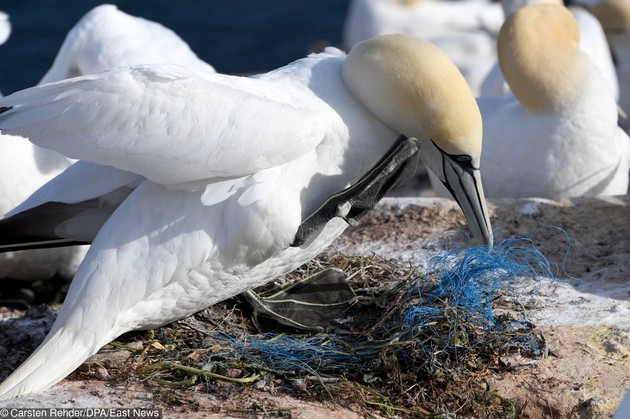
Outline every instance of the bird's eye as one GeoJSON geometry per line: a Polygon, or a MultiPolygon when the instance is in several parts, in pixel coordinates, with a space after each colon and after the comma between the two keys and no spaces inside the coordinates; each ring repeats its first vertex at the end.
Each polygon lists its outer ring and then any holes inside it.
{"type": "Polygon", "coordinates": [[[473,159],[470,156],[466,155],[461,155],[457,156],[457,161],[460,162],[469,162],[473,159]]]}

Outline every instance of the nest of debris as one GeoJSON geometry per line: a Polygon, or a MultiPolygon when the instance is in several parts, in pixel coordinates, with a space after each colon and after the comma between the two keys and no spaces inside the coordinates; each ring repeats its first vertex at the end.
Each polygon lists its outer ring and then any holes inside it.
{"type": "MultiPolygon", "coordinates": [[[[490,251],[481,247],[464,250],[429,250],[428,265],[421,270],[375,257],[351,257],[340,255],[324,255],[267,287],[271,290],[328,267],[335,267],[345,271],[359,301],[322,332],[308,333],[283,329],[262,333],[254,327],[245,304],[237,298],[218,304],[191,317],[154,331],[129,333],[110,345],[117,350],[132,351],[119,378],[129,376],[174,388],[186,388],[213,393],[217,397],[229,397],[235,386],[252,386],[259,390],[330,402],[386,417],[427,417],[456,415],[466,417],[516,417],[519,407],[488,386],[486,379],[489,375],[530,365],[547,354],[544,337],[528,322],[505,310],[497,316],[497,308],[514,308],[507,295],[510,284],[519,277],[551,276],[545,258],[527,242],[512,241],[500,244],[490,251]]],[[[160,390],[154,397],[176,403],[177,395],[160,390]]],[[[95,372],[84,370],[74,376],[95,372]]],[[[117,377],[110,368],[109,379],[117,377]]]]}

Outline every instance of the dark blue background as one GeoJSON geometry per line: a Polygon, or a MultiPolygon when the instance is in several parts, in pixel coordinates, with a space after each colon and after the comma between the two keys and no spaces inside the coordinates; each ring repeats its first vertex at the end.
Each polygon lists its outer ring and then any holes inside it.
{"type": "MultiPolygon", "coordinates": [[[[213,0],[209,1],[191,0],[129,0],[110,2],[126,13],[156,21],[173,30],[190,45],[200,58],[208,62],[222,73],[246,73],[267,71],[286,64],[305,55],[309,45],[320,40],[326,40],[335,45],[340,43],[342,28],[349,0],[213,0]]],[[[104,2],[88,0],[1,0],[0,9],[9,14],[13,29],[8,42],[0,46],[0,91],[5,94],[36,84],[50,66],[68,31],[87,11],[104,2]]]]}

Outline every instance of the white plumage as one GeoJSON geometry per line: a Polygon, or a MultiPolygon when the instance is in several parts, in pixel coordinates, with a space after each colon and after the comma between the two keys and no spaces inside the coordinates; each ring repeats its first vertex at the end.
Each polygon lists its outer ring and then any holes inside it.
{"type": "Polygon", "coordinates": [[[484,152],[481,163],[489,169],[484,173],[484,186],[489,197],[511,197],[532,196],[552,198],[625,194],[628,187],[628,150],[630,139],[617,125],[617,108],[613,91],[605,78],[578,45],[579,31],[574,17],[565,7],[553,5],[533,5],[521,9],[508,18],[499,36],[499,58],[502,72],[514,93],[501,97],[483,97],[478,100],[484,123],[484,152]]]}
{"type": "Polygon", "coordinates": [[[212,66],[198,58],[185,41],[171,30],[156,22],[129,15],[117,9],[115,5],[103,4],[89,11],[68,33],[51,67],[39,83],[43,84],[82,75],[97,73],[116,66],[127,66],[141,64],[177,64],[204,71],[214,71],[212,66]]]}
{"type": "Polygon", "coordinates": [[[430,44],[411,37],[394,36],[373,39],[355,46],[348,56],[333,48],[253,79],[205,73],[170,65],[123,68],[22,91],[0,100],[0,107],[11,107],[0,116],[0,128],[81,159],[15,210],[3,226],[20,217],[46,212],[39,204],[57,201],[53,206],[71,209],[71,216],[52,227],[59,238],[94,240],[72,283],[63,308],[45,341],[0,387],[0,399],[40,391],[62,379],[99,348],[127,330],[157,326],[191,314],[207,306],[268,281],[291,270],[318,254],[345,229],[353,202],[342,202],[294,246],[302,222],[325,203],[327,198],[360,180],[402,135],[418,138],[420,156],[445,181],[451,183],[476,236],[491,246],[492,237],[478,170],[481,147],[481,119],[473,97],[463,78],[444,54],[430,44]]]}
{"type": "MultiPolygon", "coordinates": [[[[588,11],[579,7],[571,7],[570,9],[576,20],[580,32],[579,43],[580,47],[596,66],[608,82],[616,100],[619,100],[619,82],[605,33],[599,21],[588,11]]],[[[500,96],[506,94],[509,90],[501,73],[498,62],[491,69],[481,84],[480,96],[500,96]]],[[[539,4],[553,4],[562,5],[562,1],[552,0],[503,0],[502,5],[506,16],[525,6],[539,4]]]]}
{"type": "Polygon", "coordinates": [[[580,47],[598,69],[611,88],[614,96],[616,100],[620,100],[619,83],[610,48],[603,29],[596,17],[586,9],[579,7],[570,7],[569,10],[573,13],[579,28],[580,36],[579,43],[580,47]]]}
{"type": "MultiPolygon", "coordinates": [[[[582,2],[588,6],[590,11],[596,16],[605,31],[608,42],[615,60],[615,67],[619,84],[619,104],[622,110],[627,114],[630,110],[630,3],[626,0],[582,0],[582,2]]],[[[625,118],[620,119],[620,124],[626,131],[630,130],[630,117],[626,115],[625,118]]]]}
{"type": "Polygon", "coordinates": [[[435,0],[353,0],[350,5],[343,32],[343,45],[348,48],[360,41],[384,34],[403,34],[412,35],[432,42],[446,53],[462,73],[475,95],[479,94],[481,84],[496,59],[495,36],[503,21],[503,13],[499,4],[480,0],[451,1],[435,0]]]}
{"type": "MultiPolygon", "coordinates": [[[[70,164],[70,160],[58,154],[41,149],[22,139],[0,134],[0,189],[2,193],[0,197],[0,215],[5,213],[20,203],[45,182],[58,174],[70,164]]],[[[70,277],[75,271],[80,261],[79,250],[72,248],[49,250],[31,250],[26,256],[23,252],[11,252],[0,255],[0,278],[9,276],[16,279],[44,279],[58,274],[64,277],[70,277]]],[[[5,43],[10,36],[12,27],[8,15],[0,11],[0,44],[5,43]]]]}
{"type": "MultiPolygon", "coordinates": [[[[118,66],[165,63],[179,64],[209,72],[215,71],[210,65],[198,59],[185,42],[169,29],[157,23],[126,14],[112,5],[101,5],[88,12],[68,33],[50,69],[42,79],[39,84],[54,82],[72,77],[96,73],[118,66]]],[[[41,148],[23,140],[0,134],[0,184],[3,192],[0,201],[0,214],[4,214],[25,200],[31,193],[67,168],[73,161],[55,151],[41,148]]],[[[7,253],[0,255],[0,278],[7,277],[18,279],[46,279],[57,274],[63,277],[71,277],[85,254],[85,247],[59,249],[42,249],[7,253]]]]}

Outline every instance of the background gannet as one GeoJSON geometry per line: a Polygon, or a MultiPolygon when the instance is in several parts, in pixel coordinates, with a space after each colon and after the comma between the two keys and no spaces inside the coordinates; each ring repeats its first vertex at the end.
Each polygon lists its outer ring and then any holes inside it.
{"type": "MultiPolygon", "coordinates": [[[[619,104],[622,110],[627,114],[630,110],[630,2],[623,0],[613,0],[587,1],[583,0],[589,9],[601,24],[604,30],[614,58],[615,65],[619,86],[619,104]]],[[[620,119],[620,124],[627,132],[630,128],[630,119],[627,117],[620,119]]]]}
{"type": "Polygon", "coordinates": [[[266,282],[294,269],[319,253],[347,227],[347,222],[373,204],[418,154],[452,190],[467,217],[474,235],[491,247],[492,235],[479,175],[482,132],[480,113],[464,79],[445,54],[431,44],[408,36],[383,36],[357,44],[347,56],[333,48],[253,79],[197,71],[170,64],[121,68],[21,91],[0,100],[0,130],[26,136],[35,143],[81,159],[18,207],[0,225],[6,242],[34,232],[30,240],[93,241],[76,274],[59,315],[42,345],[0,385],[1,400],[42,390],[59,381],[105,344],[127,330],[155,327],[189,315],[209,305],[266,282]],[[27,234],[12,224],[30,226],[27,234]]]}
{"type": "MultiPolygon", "coordinates": [[[[579,41],[580,48],[586,53],[608,81],[615,97],[619,101],[619,83],[608,43],[603,29],[598,20],[588,11],[580,7],[570,7],[569,9],[573,14],[578,24],[580,36],[579,41]]],[[[500,96],[507,93],[509,89],[501,73],[498,62],[496,62],[482,82],[480,90],[480,96],[500,96]]],[[[502,5],[506,18],[518,9],[529,5],[540,4],[552,4],[563,5],[563,1],[557,0],[502,0],[502,5]]]]}
{"type": "Polygon", "coordinates": [[[513,93],[503,97],[480,97],[478,103],[484,120],[484,151],[481,163],[487,167],[483,181],[489,197],[514,197],[531,196],[553,198],[625,194],[628,187],[628,167],[627,152],[630,139],[617,125],[617,109],[613,92],[606,80],[578,45],[579,30],[574,17],[565,7],[554,5],[532,5],[516,11],[506,21],[499,34],[498,51],[501,70],[513,93]]]}
{"type": "MultiPolygon", "coordinates": [[[[178,64],[201,70],[214,72],[212,66],[197,58],[188,45],[169,29],[157,23],[126,14],[112,5],[101,5],[88,12],[68,33],[51,67],[39,84],[49,83],[72,77],[100,72],[116,66],[167,63],[178,64]]],[[[54,151],[42,148],[22,139],[0,134],[0,183],[2,194],[0,201],[0,214],[5,214],[23,201],[35,190],[67,168],[74,161],[54,151]]],[[[46,279],[54,276],[71,277],[75,272],[87,249],[83,247],[70,247],[61,249],[42,249],[0,254],[0,278],[7,278],[30,280],[46,279]]]]}
{"type": "Polygon", "coordinates": [[[156,22],[129,15],[119,10],[113,4],[103,4],[89,11],[68,33],[51,67],[39,83],[42,84],[82,75],[100,72],[115,66],[127,66],[139,64],[155,64],[166,63],[177,64],[196,69],[214,72],[214,68],[209,64],[199,59],[186,43],[173,31],[156,22]]]}
{"type": "Polygon", "coordinates": [[[374,36],[389,34],[402,34],[413,35],[432,42],[446,53],[462,73],[475,95],[479,94],[480,85],[496,59],[495,36],[503,21],[503,15],[499,4],[487,1],[397,0],[352,0],[344,24],[342,42],[345,48],[349,48],[356,43],[374,36]]]}

